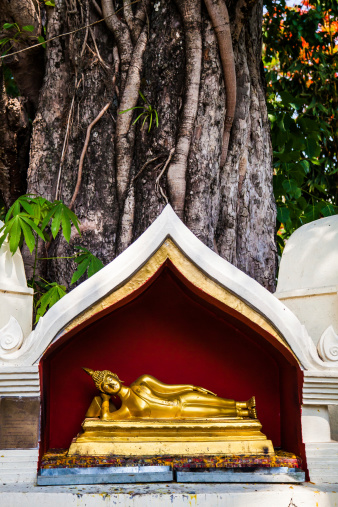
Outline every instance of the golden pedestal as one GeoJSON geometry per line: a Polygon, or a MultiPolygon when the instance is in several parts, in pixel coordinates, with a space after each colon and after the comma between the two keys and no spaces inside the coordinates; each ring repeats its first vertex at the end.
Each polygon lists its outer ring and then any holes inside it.
{"type": "Polygon", "coordinates": [[[215,455],[264,454],[271,457],[275,454],[272,442],[260,431],[262,426],[257,419],[244,418],[174,419],[132,419],[108,421],[92,418],[87,418],[82,425],[83,432],[74,439],[69,450],[69,455],[108,455],[129,456],[148,456],[183,455],[187,456],[198,455],[215,455]]]}

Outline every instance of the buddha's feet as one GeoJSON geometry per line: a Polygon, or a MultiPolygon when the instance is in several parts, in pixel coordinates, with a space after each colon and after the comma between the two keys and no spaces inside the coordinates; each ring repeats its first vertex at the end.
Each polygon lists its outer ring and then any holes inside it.
{"type": "Polygon", "coordinates": [[[251,398],[246,402],[238,402],[236,403],[237,415],[240,417],[249,417],[257,419],[256,402],[256,401],[254,396],[251,398]]]}
{"type": "Polygon", "coordinates": [[[254,396],[248,400],[247,404],[249,413],[249,416],[253,418],[257,418],[256,403],[255,396],[254,396]]]}

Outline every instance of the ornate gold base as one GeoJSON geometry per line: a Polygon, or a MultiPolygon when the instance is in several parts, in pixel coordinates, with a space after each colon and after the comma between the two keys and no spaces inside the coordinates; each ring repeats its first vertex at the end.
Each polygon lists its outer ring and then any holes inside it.
{"type": "Polygon", "coordinates": [[[131,456],[197,455],[201,454],[210,455],[220,454],[225,455],[252,454],[265,454],[271,456],[275,455],[272,443],[261,431],[261,425],[259,421],[254,419],[214,419],[188,419],[182,420],[166,419],[134,419],[111,421],[105,421],[98,419],[85,419],[83,426],[83,432],[73,440],[68,453],[70,455],[108,455],[131,456]]]}

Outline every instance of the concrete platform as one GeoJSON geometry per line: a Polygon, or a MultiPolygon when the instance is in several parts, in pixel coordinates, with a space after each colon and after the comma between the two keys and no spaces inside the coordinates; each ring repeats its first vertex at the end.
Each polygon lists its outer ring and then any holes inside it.
{"type": "Polygon", "coordinates": [[[322,485],[307,483],[300,485],[258,484],[157,484],[81,486],[61,486],[35,487],[30,485],[16,484],[0,487],[0,507],[6,507],[141,507],[305,507],[333,507],[338,505],[338,485],[322,485]]]}
{"type": "Polygon", "coordinates": [[[211,469],[179,470],[175,471],[175,477],[177,482],[182,483],[301,483],[305,481],[305,473],[303,470],[284,467],[276,467],[272,468],[258,468],[255,470],[249,471],[245,469],[211,469]]]}
{"type": "Polygon", "coordinates": [[[115,484],[138,483],[171,482],[175,477],[171,466],[135,466],[133,467],[102,467],[80,468],[64,468],[42,469],[37,476],[37,482],[38,486],[71,485],[115,484]]]}

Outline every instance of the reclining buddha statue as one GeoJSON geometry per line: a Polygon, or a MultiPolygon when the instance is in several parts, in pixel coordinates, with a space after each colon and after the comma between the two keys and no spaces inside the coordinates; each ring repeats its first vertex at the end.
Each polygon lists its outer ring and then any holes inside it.
{"type": "Polygon", "coordinates": [[[183,384],[171,385],[163,383],[150,375],[142,375],[129,386],[125,386],[116,374],[108,370],[96,371],[83,368],[91,376],[100,394],[93,401],[87,412],[87,417],[82,425],[83,432],[74,439],[69,450],[69,454],[114,454],[122,456],[145,455],[184,454],[255,454],[259,453],[274,454],[272,443],[260,431],[261,425],[257,418],[255,396],[244,402],[222,398],[205,388],[183,384]],[[117,410],[111,401],[111,396],[117,396],[121,399],[121,407],[117,410]]]}
{"type": "Polygon", "coordinates": [[[133,418],[155,418],[159,419],[180,418],[246,417],[257,418],[254,396],[248,402],[237,402],[219,397],[207,389],[190,385],[166,385],[150,375],[142,375],[128,387],[124,385],[117,375],[108,370],[96,371],[84,368],[87,373],[92,376],[96,386],[101,392],[102,401],[101,412],[101,420],[117,420],[133,418]],[[120,410],[109,412],[110,395],[118,395],[122,403],[120,410]]]}

